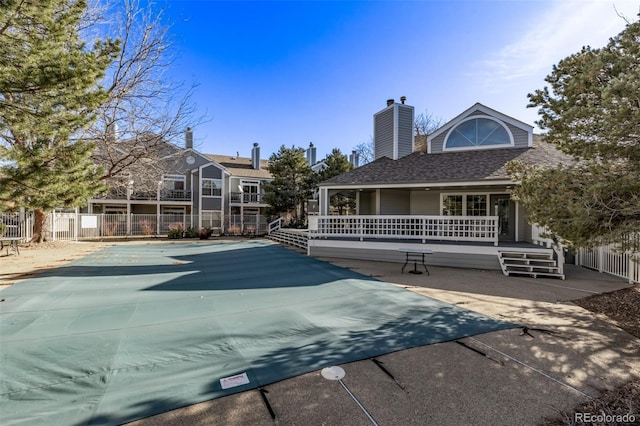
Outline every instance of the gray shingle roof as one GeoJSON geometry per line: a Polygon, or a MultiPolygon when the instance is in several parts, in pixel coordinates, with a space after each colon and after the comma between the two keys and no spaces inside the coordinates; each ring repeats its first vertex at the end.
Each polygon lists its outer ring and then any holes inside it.
{"type": "Polygon", "coordinates": [[[205,156],[223,166],[230,172],[232,176],[237,177],[257,178],[264,179],[270,179],[272,176],[268,170],[269,162],[268,160],[260,159],[260,169],[253,169],[252,164],[252,159],[244,157],[234,157],[223,155],[205,154],[205,156]]]}
{"type": "Polygon", "coordinates": [[[428,154],[416,152],[397,160],[393,160],[383,157],[375,161],[353,170],[322,182],[320,186],[354,185],[361,184],[416,184],[421,183],[432,184],[451,182],[488,181],[510,179],[506,172],[505,164],[513,160],[519,160],[526,164],[554,167],[562,163],[571,163],[571,157],[561,152],[551,145],[542,141],[540,137],[534,136],[533,148],[504,148],[451,152],[428,154]]]}

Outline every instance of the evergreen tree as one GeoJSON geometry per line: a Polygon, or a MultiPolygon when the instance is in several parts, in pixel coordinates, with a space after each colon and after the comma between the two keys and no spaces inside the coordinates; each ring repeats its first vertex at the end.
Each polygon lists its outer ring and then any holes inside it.
{"type": "Polygon", "coordinates": [[[625,240],[625,236],[640,229],[640,104],[638,96],[640,92],[640,22],[630,23],[603,48],[594,49],[587,47],[559,62],[545,80],[550,86],[529,95],[530,106],[538,106],[541,117],[537,124],[547,131],[545,139],[576,158],[576,165],[550,169],[526,167],[519,163],[509,165],[509,171],[520,183],[512,194],[530,210],[530,221],[544,226],[570,244],[578,247],[625,240]]]}
{"type": "Polygon", "coordinates": [[[89,159],[94,145],[78,138],[79,133],[94,120],[96,108],[106,99],[105,91],[96,84],[103,77],[119,48],[118,42],[110,40],[97,40],[90,48],[80,36],[81,22],[87,7],[85,0],[51,0],[44,2],[6,0],[0,3],[0,201],[14,202],[36,212],[33,241],[39,242],[43,240],[42,229],[46,211],[58,207],[79,207],[102,187],[99,181],[102,172],[89,159]]]}
{"type": "Polygon", "coordinates": [[[312,190],[317,181],[317,176],[310,167],[306,158],[304,149],[295,147],[287,148],[283,144],[278,152],[271,155],[270,159],[269,170],[273,178],[271,182],[266,185],[265,192],[265,201],[271,206],[273,214],[291,213],[293,224],[297,226],[304,220],[304,202],[310,198],[312,190]]]}
{"type": "MultiPolygon", "coordinates": [[[[326,166],[319,174],[320,181],[323,181],[347,172],[353,169],[353,165],[348,160],[347,156],[343,154],[338,148],[334,148],[330,154],[328,154],[324,160],[326,166]]],[[[342,215],[345,209],[355,209],[355,199],[352,193],[339,192],[330,196],[330,204],[338,209],[338,213],[342,215]]]]}

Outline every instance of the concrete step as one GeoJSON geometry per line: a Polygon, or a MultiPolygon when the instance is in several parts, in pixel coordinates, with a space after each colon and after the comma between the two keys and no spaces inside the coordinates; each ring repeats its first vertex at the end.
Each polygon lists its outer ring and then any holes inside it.
{"type": "Polygon", "coordinates": [[[559,273],[545,272],[537,272],[521,271],[517,271],[509,270],[505,275],[509,276],[512,275],[524,275],[529,276],[533,278],[544,277],[550,277],[559,278],[563,280],[566,279],[564,275],[559,273]]]}

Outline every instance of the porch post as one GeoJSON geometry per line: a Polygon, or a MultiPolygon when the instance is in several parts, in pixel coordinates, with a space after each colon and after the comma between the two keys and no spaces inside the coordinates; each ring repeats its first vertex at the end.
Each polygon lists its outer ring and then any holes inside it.
{"type": "Polygon", "coordinates": [[[329,200],[328,193],[328,188],[324,187],[321,187],[319,193],[319,205],[320,215],[327,216],[329,211],[328,204],[329,200]]]}
{"type": "Polygon", "coordinates": [[[601,274],[604,270],[603,265],[604,254],[603,251],[603,246],[598,246],[597,260],[598,264],[598,270],[601,274]]]}
{"type": "Polygon", "coordinates": [[[375,213],[376,215],[380,215],[381,201],[380,203],[381,194],[381,190],[378,188],[375,193],[376,194],[375,198],[375,213]]]}
{"type": "Polygon", "coordinates": [[[628,272],[629,284],[634,284],[635,271],[637,266],[634,257],[634,252],[630,251],[626,251],[628,252],[625,254],[628,258],[628,272]]]}
{"type": "MultiPolygon", "coordinates": [[[[515,242],[519,242],[520,241],[519,236],[519,214],[520,206],[518,202],[516,200],[515,205],[515,242]]],[[[511,196],[510,199],[511,201],[511,196]]]]}
{"type": "MultiPolygon", "coordinates": [[[[54,209],[51,214],[51,218],[52,240],[55,241],[56,239],[56,216],[55,209],[54,209]]],[[[42,231],[40,232],[44,232],[44,225],[42,231]]],[[[46,224],[46,220],[45,218],[45,222],[46,224]]]]}
{"type": "Polygon", "coordinates": [[[126,231],[126,235],[131,235],[131,206],[130,202],[127,202],[127,212],[126,231]]]}
{"type": "Polygon", "coordinates": [[[76,206],[75,210],[74,227],[74,241],[78,242],[78,234],[79,234],[78,230],[81,225],[81,217],[79,211],[79,210],[76,206]]]}

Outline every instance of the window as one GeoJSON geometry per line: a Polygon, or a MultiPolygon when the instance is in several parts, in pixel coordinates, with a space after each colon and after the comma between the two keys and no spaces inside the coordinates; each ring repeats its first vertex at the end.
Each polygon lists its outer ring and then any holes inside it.
{"type": "Polygon", "coordinates": [[[184,215],[185,213],[185,207],[180,207],[162,206],[161,209],[161,214],[178,215],[184,215]]]}
{"type": "Polygon", "coordinates": [[[444,195],[443,198],[443,215],[454,216],[461,216],[463,211],[463,195],[444,195]]]}
{"type": "Polygon", "coordinates": [[[185,187],[185,176],[181,175],[164,175],[163,178],[164,188],[168,190],[173,190],[184,191],[185,187]]]}
{"type": "Polygon", "coordinates": [[[243,202],[250,203],[255,203],[260,201],[259,192],[259,181],[246,181],[241,181],[242,187],[241,187],[243,195],[243,202]]]}
{"type": "Polygon", "coordinates": [[[211,197],[216,196],[221,196],[221,189],[222,183],[221,179],[202,179],[202,196],[207,196],[211,197]]]}
{"type": "Polygon", "coordinates": [[[487,216],[487,205],[488,195],[484,194],[444,194],[442,197],[442,214],[450,216],[460,216],[464,215],[469,216],[487,216]]]}
{"type": "Polygon", "coordinates": [[[124,205],[105,205],[103,209],[104,214],[126,214],[127,212],[127,207],[124,205]]]}
{"type": "Polygon", "coordinates": [[[487,216],[487,195],[466,195],[466,216],[487,216]]]}
{"type": "Polygon", "coordinates": [[[445,149],[476,148],[489,147],[495,145],[512,145],[512,139],[508,129],[499,122],[489,118],[472,118],[462,122],[452,129],[447,136],[444,145],[445,149]]]}
{"type": "Polygon", "coordinates": [[[221,215],[219,212],[207,211],[202,211],[201,214],[202,227],[206,227],[214,229],[219,229],[221,226],[221,215]]]}

